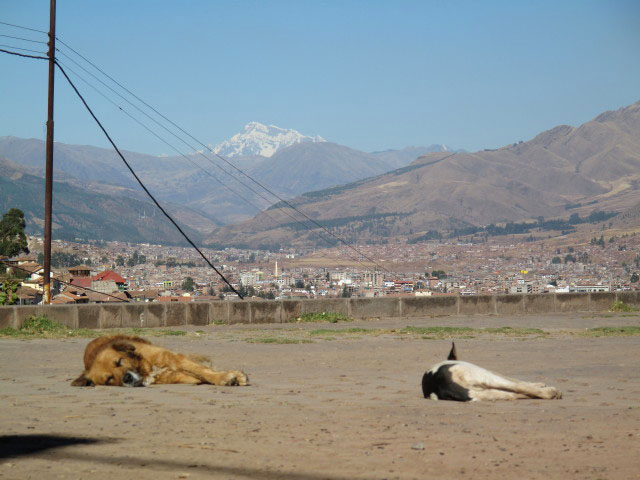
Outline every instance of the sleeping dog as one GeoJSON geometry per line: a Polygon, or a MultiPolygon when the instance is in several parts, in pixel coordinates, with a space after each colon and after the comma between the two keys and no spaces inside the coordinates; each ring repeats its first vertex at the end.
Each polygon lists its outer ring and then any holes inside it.
{"type": "Polygon", "coordinates": [[[558,399],[562,397],[561,392],[554,388],[541,383],[534,383],[511,379],[494,373],[473,364],[457,360],[456,344],[452,343],[452,347],[447,360],[436,365],[432,369],[425,373],[422,379],[422,388],[424,397],[436,400],[471,401],[488,400],[507,400],[532,398],[537,399],[558,399]]]}
{"type": "Polygon", "coordinates": [[[72,382],[72,386],[87,386],[102,385],[135,387],[156,384],[194,384],[233,385],[248,385],[248,377],[242,371],[215,371],[202,364],[205,357],[176,353],[155,345],[145,339],[135,336],[115,335],[96,338],[87,345],[84,355],[84,372],[72,382]]]}

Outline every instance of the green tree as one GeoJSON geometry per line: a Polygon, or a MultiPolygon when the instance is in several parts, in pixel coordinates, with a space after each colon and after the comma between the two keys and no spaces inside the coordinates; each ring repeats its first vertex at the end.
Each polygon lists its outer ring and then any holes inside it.
{"type": "Polygon", "coordinates": [[[17,293],[18,283],[14,280],[10,278],[6,278],[0,281],[0,305],[8,305],[17,304],[19,300],[17,293]]]}
{"type": "Polygon", "coordinates": [[[271,300],[275,299],[275,295],[273,291],[267,291],[269,292],[262,291],[257,294],[258,297],[266,299],[271,300]]]}
{"type": "Polygon", "coordinates": [[[600,239],[596,239],[596,237],[593,237],[590,242],[591,245],[597,245],[603,247],[605,246],[605,241],[603,235],[601,235],[600,239]]]}
{"type": "Polygon", "coordinates": [[[556,256],[554,256],[551,261],[552,264],[560,264],[562,263],[562,259],[560,257],[556,256]]]}
{"type": "Polygon", "coordinates": [[[132,267],[139,264],[143,264],[146,263],[146,258],[144,255],[140,255],[136,249],[133,254],[127,261],[127,266],[132,267]]]}
{"type": "Polygon", "coordinates": [[[191,292],[194,291],[195,283],[192,277],[188,276],[183,282],[181,286],[182,290],[191,292]]]}
{"type": "Polygon", "coordinates": [[[570,215],[568,222],[571,224],[576,224],[581,223],[581,219],[578,213],[574,213],[570,215]]]}
{"type": "Polygon", "coordinates": [[[61,267],[71,267],[79,265],[83,263],[82,259],[75,254],[64,252],[52,252],[51,257],[51,266],[56,268],[61,267]]]}
{"type": "Polygon", "coordinates": [[[123,266],[125,265],[125,261],[122,255],[118,255],[116,259],[116,265],[119,266],[123,266]]]}
{"type": "Polygon", "coordinates": [[[0,220],[0,255],[11,257],[18,255],[20,252],[29,253],[28,244],[25,232],[26,222],[24,218],[24,213],[20,210],[16,208],[12,208],[8,212],[4,214],[2,220],[0,220]]]}
{"type": "Polygon", "coordinates": [[[637,283],[640,279],[639,274],[635,272],[631,275],[630,282],[633,283],[637,283]]]}

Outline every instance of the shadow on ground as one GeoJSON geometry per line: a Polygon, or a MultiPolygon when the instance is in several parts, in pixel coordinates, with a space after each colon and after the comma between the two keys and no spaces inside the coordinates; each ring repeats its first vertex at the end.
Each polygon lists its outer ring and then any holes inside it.
{"type": "Polygon", "coordinates": [[[35,434],[31,435],[6,435],[0,436],[0,459],[8,458],[12,458],[37,454],[49,450],[76,445],[87,445],[101,443],[107,441],[93,438],[50,435],[35,434]]]}
{"type": "Polygon", "coordinates": [[[132,468],[153,468],[154,470],[179,471],[187,470],[210,474],[223,474],[250,478],[258,480],[274,480],[278,479],[291,480],[349,480],[353,477],[329,476],[321,472],[315,473],[283,472],[281,471],[238,466],[214,465],[199,463],[165,460],[158,458],[144,458],[132,456],[117,456],[90,454],[71,451],[65,447],[84,445],[94,445],[106,443],[114,443],[115,439],[104,439],[32,434],[34,435],[8,435],[0,436],[0,459],[25,457],[32,456],[36,457],[44,453],[49,453],[56,459],[62,459],[132,468]],[[53,450],[63,448],[64,450],[49,452],[53,450]]]}

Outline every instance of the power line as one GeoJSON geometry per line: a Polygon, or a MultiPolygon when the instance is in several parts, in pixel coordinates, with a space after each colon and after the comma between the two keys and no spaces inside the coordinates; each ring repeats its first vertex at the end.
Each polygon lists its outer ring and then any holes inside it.
{"type": "MultiPolygon", "coordinates": [[[[118,92],[108,85],[69,56],[59,49],[57,49],[60,53],[111,91],[148,118],[187,146],[192,150],[204,158],[214,166],[236,181],[269,204],[271,204],[273,201],[269,199],[245,183],[239,178],[235,176],[216,163],[202,152],[169,129],[118,92]]],[[[71,50],[93,66],[129,93],[162,117],[167,118],[158,113],[158,112],[136,96],[105,73],[71,48],[66,46],[71,50]]],[[[278,222],[271,216],[265,212],[265,209],[257,207],[251,202],[240,195],[240,197],[247,203],[253,206],[259,211],[263,213],[277,225],[278,222]]],[[[295,222],[301,224],[304,228],[308,229],[310,228],[286,210],[281,211],[295,222]]],[[[175,150],[180,154],[184,156],[184,154],[161,138],[147,127],[141,123],[143,127],[151,132],[155,136],[175,150]]],[[[318,233],[315,234],[331,245],[331,243],[324,238],[318,233]]],[[[117,107],[126,114],[130,116],[125,110],[119,106],[117,107]]],[[[273,195],[275,195],[263,186],[262,188],[273,195]]],[[[244,172],[240,172],[245,176],[249,178],[244,172]]],[[[225,187],[230,188],[226,184],[222,183],[225,187]]],[[[74,72],[78,77],[82,79],[76,72],[74,72]]],[[[138,120],[134,118],[134,120],[140,124],[138,120]]],[[[239,193],[231,191],[237,195],[239,193]]],[[[298,211],[294,207],[293,211],[298,211]]],[[[102,95],[105,96],[101,92],[97,91],[102,95]]],[[[91,84],[90,86],[95,89],[91,84]]],[[[276,198],[280,199],[277,195],[276,198]]],[[[169,120],[170,123],[174,123],[169,120]]],[[[231,166],[234,166],[228,162],[231,166]]]]}
{"type": "MultiPolygon", "coordinates": [[[[146,102],[112,77],[105,72],[92,62],[71,47],[62,40],[56,37],[59,42],[92,66],[101,73],[144,105],[173,126],[193,140],[198,144],[220,159],[242,175],[256,184],[261,188],[276,198],[281,202],[283,202],[293,210],[302,215],[317,226],[327,231],[330,235],[334,236],[337,240],[341,240],[324,227],[290,204],[285,200],[257,181],[223,157],[214,151],[207,145],[200,141],[146,102]]],[[[192,146],[187,144],[191,148],[196,151],[198,150],[192,146]]]]}
{"type": "Polygon", "coordinates": [[[0,48],[0,52],[6,53],[8,54],[26,58],[40,59],[45,60],[50,60],[46,57],[41,57],[30,55],[23,54],[7,50],[0,48]]]}
{"type": "MultiPolygon", "coordinates": [[[[237,177],[225,169],[202,152],[169,129],[132,102],[108,85],[95,75],[89,71],[62,51],[58,49],[55,49],[58,51],[64,56],[115,94],[159,126],[184,144],[192,150],[207,160],[211,164],[236,181],[257,196],[266,202],[268,206],[274,202],[267,198],[258,191],[257,191],[237,177]]],[[[118,106],[117,107],[158,138],[192,163],[194,162],[173,146],[160,137],[146,126],[130,115],[122,107],[118,106]]],[[[269,218],[277,225],[278,222],[271,216],[265,213],[265,208],[258,207],[241,195],[234,191],[228,186],[214,177],[214,179],[230,190],[233,193],[240,196],[245,202],[253,206],[260,212],[264,213],[269,218]]],[[[303,223],[297,218],[291,215],[287,210],[281,211],[295,222],[301,224],[304,228],[309,229],[309,227],[303,223]]],[[[111,78],[99,69],[97,70],[101,71],[107,77],[111,78]]],[[[83,78],[74,72],[81,79],[83,78]]],[[[327,242],[327,239],[320,237],[327,242]]],[[[205,173],[209,174],[204,168],[205,173]]],[[[96,89],[101,95],[104,95],[96,89]]],[[[76,54],[84,58],[76,52],[76,54]]],[[[89,84],[92,88],[96,88],[89,84]]],[[[202,169],[198,164],[197,166],[202,169]]],[[[271,192],[267,189],[270,194],[271,192]]],[[[83,79],[83,81],[88,82],[83,79]]]]}
{"type": "Polygon", "coordinates": [[[10,38],[13,39],[34,43],[37,43],[46,45],[48,43],[43,41],[38,41],[21,37],[12,36],[10,35],[0,34],[0,37],[10,38]]]}
{"type": "MultiPolygon", "coordinates": [[[[213,175],[209,171],[204,169],[190,158],[147,126],[109,98],[97,88],[72,69],[68,67],[65,67],[86,83],[98,93],[137,123],[144,128],[187,160],[233,193],[241,198],[247,203],[273,221],[274,225],[278,224],[277,220],[269,214],[263,208],[259,207],[213,175]]],[[[230,173],[211,159],[184,140],[141,109],[94,75],[63,52],[59,52],[99,82],[132,106],[144,115],[204,158],[214,166],[221,170],[253,193],[269,203],[271,202],[260,193],[230,173]]],[[[299,224],[331,245],[331,243],[328,239],[323,237],[321,232],[314,232],[305,224],[295,217],[288,211],[283,209],[282,212],[294,221],[299,224]]],[[[57,60],[63,65],[65,64],[57,60]]]]}
{"type": "MultiPolygon", "coordinates": [[[[302,216],[308,221],[317,226],[339,242],[355,252],[356,254],[372,263],[382,270],[392,275],[394,274],[380,265],[376,261],[364,254],[309,216],[256,180],[237,167],[222,156],[215,152],[208,146],[186,131],[128,89],[89,60],[56,36],[56,40],[81,58],[152,111],[207,150],[213,154],[232,168],[270,194],[288,207],[302,216]]],[[[299,219],[293,219],[297,222],[302,224],[299,219]]],[[[283,209],[283,213],[290,215],[283,209]]],[[[190,147],[197,151],[197,149],[190,147]]]]}
{"type": "MultiPolygon", "coordinates": [[[[243,196],[207,170],[203,168],[195,162],[188,156],[151,129],[148,125],[146,125],[102,92],[94,85],[77,72],[59,60],[56,61],[75,75],[100,95],[139,125],[150,133],[189,162],[221,185],[253,207],[259,212],[261,212],[277,226],[278,221],[264,210],[256,205],[250,200],[243,196]]],[[[202,153],[198,152],[213,165],[221,170],[235,180],[268,202],[266,198],[229,173],[202,153]]],[[[285,210],[281,211],[295,222],[303,226],[304,228],[309,229],[309,227],[285,210]]],[[[333,246],[328,239],[323,236],[321,232],[316,232],[309,230],[312,234],[318,236],[320,240],[327,242],[331,246],[333,246]]],[[[144,112],[141,112],[157,124],[159,123],[144,112]]],[[[116,92],[114,92],[130,104],[127,100],[116,92]]],[[[95,77],[91,72],[87,72],[91,76],[95,77]]],[[[82,66],[79,67],[86,71],[82,66]]],[[[357,262],[363,264],[356,259],[357,262]]],[[[174,135],[173,132],[168,132],[174,135]]],[[[97,77],[96,80],[100,81],[97,77]]],[[[181,140],[179,136],[177,138],[181,140]]]]}
{"type": "Polygon", "coordinates": [[[101,123],[95,115],[85,100],[60,64],[56,64],[83,104],[105,135],[127,167],[139,184],[159,209],[170,221],[178,230],[187,241],[201,256],[205,261],[223,280],[240,299],[244,298],[218,270],[209,260],[204,254],[193,242],[176,222],[159,203],[143,183],[122,154],[101,123]]]}
{"type": "MultiPolygon", "coordinates": [[[[38,54],[44,55],[47,53],[36,50],[30,49],[17,47],[12,45],[0,44],[0,47],[9,48],[22,51],[26,51],[36,53],[40,53],[38,54]]],[[[12,53],[12,52],[5,50],[1,50],[7,53],[12,53]]],[[[28,57],[30,56],[22,55],[28,57]]]]}
{"type": "MultiPolygon", "coordinates": [[[[97,91],[101,95],[134,120],[175,150],[184,157],[224,186],[230,188],[207,171],[202,168],[173,146],[160,137],[137,119],[131,115],[101,92],[96,88],[75,72],[72,72],[75,74],[82,80],[97,91]]],[[[125,164],[127,165],[138,181],[138,182],[156,204],[161,211],[171,220],[174,225],[209,264],[221,277],[240,298],[243,298],[208,260],[203,254],[190,240],[173,220],[162,208],[155,199],[141,182],[137,176],[132,170],[125,160],[125,164]]],[[[76,92],[81,98],[92,115],[93,117],[93,113],[88,106],[66,74],[61,66],[58,65],[61,70],[76,92]]],[[[45,60],[49,59],[45,57],[36,57],[3,50],[0,51],[11,54],[29,58],[40,58],[45,60]]],[[[124,159],[115,145],[113,146],[124,161],[124,159]]],[[[110,141],[112,141],[104,129],[102,130],[110,141]]],[[[259,207],[253,205],[257,210],[262,211],[259,207]]],[[[95,115],[94,118],[102,128],[95,115]]],[[[239,195],[238,193],[230,189],[234,194],[239,195]]],[[[275,220],[267,214],[268,217],[275,221],[275,220]]],[[[60,62],[56,61],[57,65],[60,62]]]]}
{"type": "Polygon", "coordinates": [[[48,32],[32,28],[22,26],[5,22],[0,21],[0,24],[21,29],[26,30],[37,32],[39,33],[48,34],[48,32]]]}
{"type": "MultiPolygon", "coordinates": [[[[183,143],[192,150],[204,158],[210,163],[221,171],[235,180],[256,195],[263,199],[268,204],[273,203],[258,192],[257,192],[219,165],[214,162],[208,157],[170,130],[155,119],[146,112],[104,82],[99,78],[63,52],[57,49],[60,53],[119,97],[167,132],[183,143]]],[[[158,138],[192,163],[194,162],[173,146],[160,137],[146,126],[130,115],[121,107],[117,105],[117,107],[136,121],[158,138]]],[[[71,69],[70,70],[108,100],[113,103],[111,99],[109,99],[92,85],[71,69]]],[[[241,196],[245,201],[255,207],[259,212],[264,208],[257,207],[241,196]]],[[[233,194],[240,195],[236,192],[231,190],[233,194]]],[[[220,183],[224,186],[228,186],[216,179],[220,183]]],[[[198,164],[197,166],[202,169],[198,164]]]]}
{"type": "MultiPolygon", "coordinates": [[[[61,40],[55,38],[67,48],[91,65],[121,88],[131,95],[158,115],[190,138],[192,139],[202,146],[242,175],[276,198],[281,202],[292,210],[303,216],[305,219],[315,225],[335,239],[357,254],[356,261],[361,263],[358,257],[364,258],[381,270],[383,270],[392,275],[395,275],[368,256],[364,254],[344,240],[332,232],[327,228],[297,208],[289,202],[273,192],[268,188],[257,181],[216,152],[180,127],[132,92],[118,82],[92,62],[61,40]]],[[[125,98],[77,63],[67,55],[62,52],[58,49],[57,50],[99,81],[108,88],[144,114],[149,118],[201,155],[218,168],[230,176],[264,200],[268,202],[268,200],[260,194],[222,168],[192,146],[162,125],[125,98]]],[[[285,208],[280,211],[293,219],[296,223],[300,223],[304,228],[309,229],[309,227],[299,220],[291,215],[285,208]]],[[[264,211],[263,212],[265,215],[273,220],[271,216],[264,211]]],[[[128,113],[118,106],[119,109],[130,116],[128,113]]],[[[145,128],[149,130],[147,126],[141,125],[145,128]]],[[[160,138],[163,142],[167,143],[167,142],[160,138]]],[[[65,72],[61,67],[61,71],[65,72]]],[[[157,136],[154,132],[150,132],[157,136]]],[[[179,154],[184,155],[180,151],[179,154]]],[[[316,235],[320,234],[316,231],[316,235]]],[[[137,121],[133,116],[132,118],[137,121]]],[[[313,234],[312,230],[309,231],[313,234]]],[[[147,189],[143,186],[145,190],[147,189]]]]}
{"type": "MultiPolygon", "coordinates": [[[[82,76],[59,60],[56,60],[62,65],[93,89],[100,95],[130,118],[191,163],[224,187],[240,198],[270,219],[271,219],[276,226],[279,222],[262,208],[258,206],[212,174],[194,161],[172,144],[167,141],[157,133],[107,96],[82,76]]],[[[185,141],[127,99],[107,85],[94,75],[76,62],[63,52],[59,52],[114,93],[131,105],[148,118],[189,147],[208,161],[214,166],[252,192],[270,204],[268,199],[245,183],[230,173],[201,152],[199,152],[191,145],[185,141]]],[[[286,210],[281,211],[295,222],[301,224],[304,228],[309,229],[309,227],[286,210]]],[[[328,239],[323,237],[321,232],[311,232],[319,237],[331,245],[328,239]]]]}
{"type": "MultiPolygon", "coordinates": [[[[255,208],[259,212],[263,212],[262,208],[256,205],[226,184],[221,180],[207,170],[203,168],[172,144],[167,141],[137,118],[132,115],[125,109],[116,103],[88,81],[72,69],[59,60],[56,61],[75,75],[93,89],[100,95],[121,111],[130,118],[172,149],[181,156],[183,157],[193,165],[212,178],[221,185],[226,188],[232,193],[242,199],[247,203],[255,208]]],[[[270,215],[266,214],[272,221],[276,222],[275,218],[271,217],[270,215]]],[[[223,172],[227,173],[223,168],[223,172]]]]}

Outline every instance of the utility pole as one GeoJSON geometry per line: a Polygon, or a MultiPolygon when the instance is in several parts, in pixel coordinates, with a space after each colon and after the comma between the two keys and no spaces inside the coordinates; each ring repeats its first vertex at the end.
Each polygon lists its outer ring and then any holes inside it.
{"type": "Polygon", "coordinates": [[[51,300],[50,278],[51,266],[51,240],[52,218],[53,156],[54,132],[54,94],[55,60],[55,32],[56,0],[50,0],[50,15],[49,44],[48,56],[49,60],[48,83],[48,110],[46,144],[46,166],[45,189],[45,210],[44,233],[44,273],[43,286],[44,294],[43,298],[44,304],[50,304],[51,300]]]}

